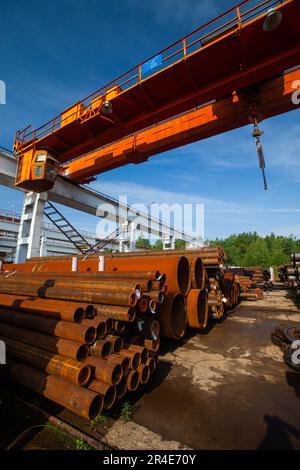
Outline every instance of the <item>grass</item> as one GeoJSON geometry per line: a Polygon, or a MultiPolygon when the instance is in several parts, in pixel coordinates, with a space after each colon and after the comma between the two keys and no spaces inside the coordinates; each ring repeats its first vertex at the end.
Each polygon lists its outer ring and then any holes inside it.
{"type": "Polygon", "coordinates": [[[81,439],[76,439],[75,444],[77,450],[93,450],[93,446],[92,448],[84,439],[80,438],[81,439]]]}
{"type": "Polygon", "coordinates": [[[92,420],[90,424],[92,429],[93,429],[98,425],[103,425],[103,426],[107,425],[109,420],[108,416],[104,415],[105,414],[101,414],[98,416],[93,420],[92,420]]]}
{"type": "Polygon", "coordinates": [[[120,416],[120,418],[123,420],[121,421],[127,422],[131,421],[133,412],[133,408],[129,401],[124,401],[124,402],[122,405],[120,416]]]}

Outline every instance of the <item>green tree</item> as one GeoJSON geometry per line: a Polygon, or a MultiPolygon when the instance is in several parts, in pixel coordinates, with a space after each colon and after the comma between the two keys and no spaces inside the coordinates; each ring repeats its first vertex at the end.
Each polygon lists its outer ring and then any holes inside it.
{"type": "Polygon", "coordinates": [[[163,249],[163,245],[162,240],[158,239],[153,246],[153,249],[156,250],[161,250],[163,249]]]}
{"type": "Polygon", "coordinates": [[[152,247],[152,246],[149,239],[146,239],[141,236],[137,239],[136,244],[136,245],[138,248],[147,249],[151,249],[152,247]]]}
{"type": "Polygon", "coordinates": [[[178,239],[176,239],[175,242],[175,249],[185,249],[186,247],[186,242],[182,240],[178,239]]]}
{"type": "Polygon", "coordinates": [[[211,240],[209,245],[214,246],[221,245],[227,256],[227,263],[231,265],[240,266],[257,266],[262,267],[277,266],[289,263],[291,254],[296,252],[300,252],[300,240],[292,235],[287,237],[283,236],[277,236],[273,233],[264,237],[259,236],[256,232],[245,232],[238,234],[234,234],[224,239],[211,240]]]}

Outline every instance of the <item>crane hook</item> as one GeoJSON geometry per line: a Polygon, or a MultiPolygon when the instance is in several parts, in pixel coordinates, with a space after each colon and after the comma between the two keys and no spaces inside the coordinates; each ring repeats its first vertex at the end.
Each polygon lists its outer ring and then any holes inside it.
{"type": "Polygon", "coordinates": [[[258,157],[259,166],[262,172],[263,179],[264,185],[264,190],[267,190],[268,188],[265,172],[265,162],[262,143],[260,139],[260,138],[264,133],[264,131],[260,130],[258,126],[257,118],[254,115],[253,119],[253,123],[254,127],[252,134],[253,137],[255,138],[258,157]]]}

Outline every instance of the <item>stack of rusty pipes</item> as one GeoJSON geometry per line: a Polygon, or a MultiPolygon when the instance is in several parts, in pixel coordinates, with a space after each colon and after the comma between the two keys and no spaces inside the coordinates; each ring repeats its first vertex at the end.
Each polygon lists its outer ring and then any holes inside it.
{"type": "Polygon", "coordinates": [[[160,325],[156,313],[158,305],[163,303],[166,291],[165,276],[157,271],[122,273],[85,276],[78,278],[68,274],[47,275],[43,273],[30,274],[13,272],[0,274],[0,337],[6,344],[9,359],[7,372],[11,379],[88,419],[94,419],[102,410],[111,408],[116,400],[123,398],[127,391],[135,391],[140,384],[147,383],[157,366],[158,360],[157,352],[160,341],[160,325]]]}
{"type": "Polygon", "coordinates": [[[257,284],[254,284],[251,278],[250,271],[246,268],[231,268],[227,271],[225,271],[224,277],[228,278],[233,276],[234,282],[237,286],[236,294],[240,300],[256,300],[263,299],[263,291],[259,288],[252,288],[257,284]]]}
{"type": "Polygon", "coordinates": [[[300,253],[295,253],[291,255],[291,263],[286,265],[280,266],[278,270],[280,279],[284,284],[286,288],[291,289],[295,289],[300,290],[300,253]]]}
{"type": "MultiPolygon", "coordinates": [[[[183,251],[187,256],[182,255],[176,251],[163,251],[152,253],[143,252],[111,254],[104,254],[104,272],[100,275],[105,276],[117,275],[119,272],[136,273],[147,270],[157,270],[166,274],[168,287],[165,297],[165,303],[158,305],[159,320],[161,325],[161,336],[178,339],[184,335],[188,324],[188,314],[187,310],[191,311],[197,300],[199,319],[189,318],[190,324],[197,328],[204,328],[207,321],[205,282],[205,269],[197,253],[183,251]],[[196,294],[192,293],[188,304],[187,298],[191,288],[200,291],[196,294]]],[[[60,257],[36,259],[31,259],[22,264],[4,267],[10,269],[16,269],[18,274],[29,275],[37,272],[42,276],[53,272],[68,273],[81,280],[88,276],[99,276],[99,255],[92,255],[88,257],[78,256],[76,260],[77,271],[71,273],[73,264],[70,257],[60,257]]],[[[46,295],[54,295],[49,284],[46,295]]]]}

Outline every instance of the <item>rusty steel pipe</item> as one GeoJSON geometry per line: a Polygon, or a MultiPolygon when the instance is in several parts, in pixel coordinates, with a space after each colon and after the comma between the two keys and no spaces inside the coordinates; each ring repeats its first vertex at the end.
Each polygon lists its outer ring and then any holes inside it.
{"type": "Polygon", "coordinates": [[[173,339],[180,339],[184,334],[186,329],[187,323],[186,301],[184,296],[179,292],[174,295],[168,293],[165,301],[160,307],[158,312],[159,314],[158,318],[159,318],[161,329],[161,336],[173,339]]]}
{"type": "Polygon", "coordinates": [[[34,314],[51,317],[65,321],[76,322],[82,321],[86,310],[92,307],[85,304],[81,304],[76,302],[59,301],[55,300],[41,299],[35,297],[31,298],[26,296],[6,294],[0,294],[0,308],[7,308],[18,311],[22,311],[34,314]]]}
{"type": "Polygon", "coordinates": [[[54,375],[74,385],[84,386],[89,380],[91,376],[91,368],[80,362],[58,355],[49,352],[6,337],[0,336],[1,340],[5,342],[7,349],[8,355],[14,358],[51,375],[54,375]]]}
{"type": "Polygon", "coordinates": [[[124,349],[119,352],[120,356],[126,357],[130,360],[129,361],[130,368],[136,370],[140,364],[141,362],[141,356],[140,352],[136,351],[131,351],[124,349]]]}
{"type": "Polygon", "coordinates": [[[157,306],[157,302],[153,299],[149,299],[149,310],[151,314],[156,313],[157,306]]]}
{"type": "Polygon", "coordinates": [[[163,291],[166,285],[164,281],[152,281],[152,287],[146,290],[159,290],[163,291]]]}
{"type": "Polygon", "coordinates": [[[149,256],[141,256],[138,254],[132,257],[125,257],[114,255],[105,258],[105,268],[106,272],[128,271],[141,269],[142,270],[145,265],[149,269],[156,269],[166,274],[169,292],[176,292],[180,291],[183,295],[187,294],[190,288],[190,271],[188,259],[184,256],[156,256],[152,254],[149,256]]]}
{"type": "Polygon", "coordinates": [[[123,377],[120,382],[116,385],[116,398],[119,400],[121,400],[125,395],[127,391],[127,381],[125,377],[123,377]]]}
{"type": "Polygon", "coordinates": [[[100,315],[98,313],[96,318],[100,319],[101,321],[105,321],[106,327],[106,333],[108,334],[112,332],[114,327],[114,320],[110,318],[105,316],[106,315],[100,315]]]}
{"type": "Polygon", "coordinates": [[[26,343],[59,355],[79,361],[83,361],[89,354],[89,347],[85,344],[55,337],[32,331],[6,324],[0,323],[0,334],[12,339],[26,343]]]}
{"type": "Polygon", "coordinates": [[[189,258],[191,274],[191,288],[196,289],[203,289],[205,285],[205,269],[203,265],[202,261],[200,257],[191,256],[189,258]]]}
{"type": "Polygon", "coordinates": [[[141,337],[155,340],[159,338],[160,332],[160,324],[158,320],[148,316],[148,317],[143,318],[144,323],[143,324],[143,328],[141,332],[141,337]]]}
{"type": "Polygon", "coordinates": [[[118,306],[111,305],[95,304],[95,307],[98,315],[109,318],[115,320],[119,320],[128,322],[132,322],[135,320],[135,316],[136,316],[134,308],[130,307],[118,306]]]}
{"type": "Polygon", "coordinates": [[[112,304],[124,306],[135,306],[137,302],[137,297],[135,293],[131,291],[127,292],[120,292],[116,290],[99,290],[88,287],[85,289],[74,286],[70,288],[48,287],[28,284],[24,285],[24,283],[20,284],[16,283],[12,285],[8,283],[0,282],[0,293],[8,293],[35,296],[41,298],[76,301],[80,302],[96,303],[112,304]]]}
{"type": "Polygon", "coordinates": [[[114,321],[114,329],[117,333],[121,334],[124,333],[124,332],[126,328],[126,324],[127,326],[126,322],[118,320],[114,321]]]}
{"type": "Polygon", "coordinates": [[[150,375],[150,369],[148,365],[146,364],[141,364],[138,368],[137,373],[138,371],[139,381],[141,384],[145,384],[149,381],[150,375]]]}
{"type": "Polygon", "coordinates": [[[143,341],[144,347],[146,347],[149,351],[156,352],[159,350],[160,344],[160,338],[155,339],[157,340],[149,339],[144,339],[143,341]]]}
{"type": "Polygon", "coordinates": [[[96,315],[96,308],[92,305],[90,304],[85,307],[85,318],[88,319],[93,319],[96,315]]]}
{"type": "Polygon", "coordinates": [[[158,366],[159,362],[159,355],[156,353],[151,353],[151,357],[154,359],[155,365],[155,370],[158,366]]]}
{"type": "Polygon", "coordinates": [[[206,327],[208,319],[208,313],[207,294],[204,289],[191,289],[187,297],[187,313],[188,323],[190,327],[198,329],[203,329],[206,327]]]}
{"type": "Polygon", "coordinates": [[[112,354],[113,350],[113,344],[110,340],[106,339],[101,339],[103,340],[97,340],[94,344],[90,346],[90,353],[92,356],[99,357],[105,359],[106,359],[112,354]]]}
{"type": "Polygon", "coordinates": [[[111,354],[107,360],[117,364],[120,364],[122,368],[123,376],[127,376],[128,372],[129,374],[130,366],[130,361],[128,357],[122,356],[118,354],[111,354]]]}
{"type": "Polygon", "coordinates": [[[78,324],[56,320],[49,318],[44,318],[25,313],[16,312],[11,310],[6,310],[0,309],[0,323],[2,322],[7,324],[11,324],[15,326],[40,332],[73,341],[90,344],[96,339],[96,330],[94,327],[90,327],[86,325],[78,324]]]}
{"type": "Polygon", "coordinates": [[[125,343],[124,347],[125,349],[126,350],[130,352],[139,352],[141,357],[141,363],[144,364],[145,364],[149,356],[149,351],[145,347],[135,344],[129,343],[131,344],[125,343]]]}
{"type": "Polygon", "coordinates": [[[98,394],[85,388],[78,387],[56,377],[42,372],[23,364],[10,361],[9,365],[7,368],[7,373],[11,380],[53,401],[79,415],[90,420],[95,419],[101,413],[103,405],[103,398],[98,394]]]}
{"type": "MultiPolygon", "coordinates": [[[[129,271],[108,272],[89,273],[79,272],[41,272],[37,273],[33,272],[25,272],[17,271],[10,277],[17,278],[31,278],[42,279],[46,278],[71,279],[87,280],[90,281],[97,280],[120,281],[124,280],[126,281],[131,279],[136,281],[137,279],[146,280],[165,280],[165,275],[158,271],[152,270],[154,271],[135,271],[127,272],[129,271]]],[[[49,257],[46,258],[49,260],[49,257]]]]}
{"type": "Polygon", "coordinates": [[[116,399],[116,388],[115,386],[99,380],[94,379],[89,383],[88,388],[89,389],[99,394],[103,397],[103,408],[107,410],[111,408],[114,404],[116,399]]]}
{"type": "Polygon", "coordinates": [[[139,375],[137,370],[131,370],[128,375],[126,382],[127,382],[127,388],[128,390],[133,392],[133,391],[137,390],[139,383],[139,375]]]}
{"type": "Polygon", "coordinates": [[[150,375],[152,375],[156,367],[156,365],[155,361],[153,357],[149,357],[147,360],[146,364],[149,368],[150,375]]]}
{"type": "Polygon", "coordinates": [[[89,326],[95,327],[96,329],[97,334],[97,338],[102,339],[100,338],[105,338],[105,337],[107,333],[107,326],[106,321],[100,318],[94,317],[96,318],[90,319],[84,319],[82,322],[82,324],[89,326]]]}
{"type": "MultiPolygon", "coordinates": [[[[115,291],[119,293],[122,292],[124,293],[135,292],[139,299],[142,294],[142,286],[138,283],[130,281],[128,282],[122,281],[116,284],[110,281],[106,281],[101,282],[96,280],[92,281],[66,280],[60,280],[51,279],[47,280],[41,281],[36,280],[30,283],[30,285],[34,284],[39,286],[42,288],[69,289],[73,287],[77,290],[90,291],[90,292],[107,291],[115,291]]],[[[147,282],[143,281],[146,290],[147,287],[147,282]]]]}
{"type": "Polygon", "coordinates": [[[113,352],[115,353],[119,353],[123,348],[123,339],[119,336],[114,335],[110,334],[111,335],[107,335],[107,340],[108,340],[112,343],[113,347],[113,352]]]}
{"type": "Polygon", "coordinates": [[[96,357],[90,356],[84,360],[84,364],[91,366],[95,378],[113,385],[116,385],[121,379],[123,375],[122,372],[122,368],[120,364],[117,364],[104,359],[96,357]]]}
{"type": "Polygon", "coordinates": [[[143,294],[145,298],[150,298],[154,300],[158,303],[160,304],[163,303],[165,296],[164,292],[162,291],[145,291],[143,294]]]}
{"type": "Polygon", "coordinates": [[[150,299],[148,299],[144,297],[143,297],[139,300],[138,300],[136,308],[140,313],[144,313],[147,312],[148,308],[149,302],[150,299]]]}

